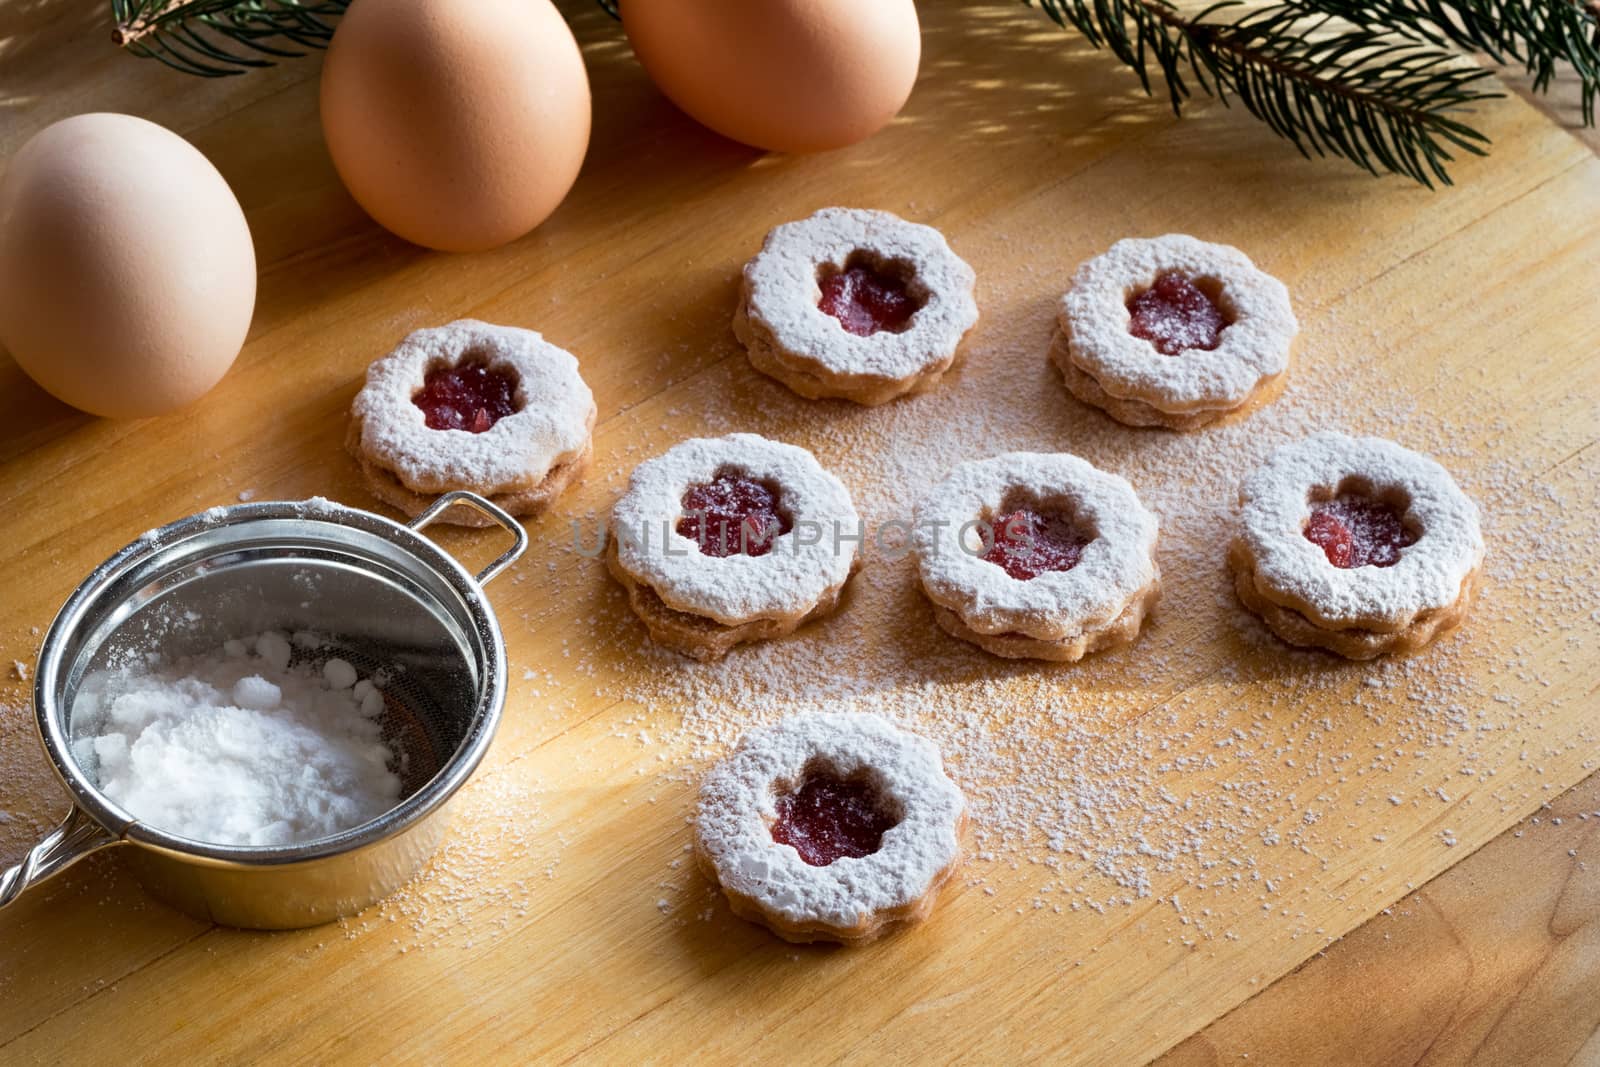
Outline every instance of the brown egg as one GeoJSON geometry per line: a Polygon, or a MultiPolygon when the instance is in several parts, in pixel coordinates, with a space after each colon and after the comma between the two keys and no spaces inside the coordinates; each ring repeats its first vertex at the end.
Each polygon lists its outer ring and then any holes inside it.
{"type": "Polygon", "coordinates": [[[915,82],[920,58],[920,29],[913,0],[622,0],[619,13],[635,54],[664,94],[689,115],[725,136],[757,147],[788,152],[810,152],[840,147],[862,140],[888,123],[904,104],[915,82]]]}
{"type": "Polygon", "coordinates": [[[566,23],[548,0],[354,0],[341,21],[327,54],[321,80],[321,117],[328,150],[345,185],[362,207],[385,228],[414,243],[449,252],[496,248],[528,232],[548,217],[573,185],[586,151],[590,129],[590,93],[581,54],[566,23]]]}
{"type": "Polygon", "coordinates": [[[237,200],[216,168],[195,148],[165,128],[132,116],[100,113],[76,116],[53,124],[31,138],[12,159],[0,185],[0,342],[39,385],[66,403],[95,414],[122,417],[150,416],[182,407],[209,390],[228,371],[243,343],[251,320],[256,288],[255,256],[249,230],[237,200]]]}

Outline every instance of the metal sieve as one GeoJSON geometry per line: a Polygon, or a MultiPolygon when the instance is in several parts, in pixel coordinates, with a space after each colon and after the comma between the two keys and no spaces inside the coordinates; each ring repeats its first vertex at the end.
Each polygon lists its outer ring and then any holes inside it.
{"type": "Polygon", "coordinates": [[[120,844],[147,889],[196,916],[232,926],[281,929],[308,926],[353,913],[392,892],[416,873],[443,838],[446,803],[480,763],[498,725],[506,693],[503,635],[481,587],[521,556],[529,539],[517,520],[475,493],[448,493],[408,525],[326,501],[256,503],[213,509],[147,533],[100,565],[71,595],[45,635],[36,673],[35,708],[42,744],[75,804],[63,822],[0,880],[0,909],[29,887],[99,849],[120,844]],[[379,682],[385,706],[379,721],[402,784],[401,800],[381,817],[333,836],[295,845],[264,847],[218,845],[188,840],[136,819],[97,790],[90,745],[75,750],[72,711],[76,690],[87,674],[150,654],[175,657],[217,650],[224,641],[270,629],[318,637],[297,642],[296,658],[317,663],[336,655],[379,682]],[[475,577],[419,532],[452,506],[473,507],[513,534],[516,543],[475,577]]]}

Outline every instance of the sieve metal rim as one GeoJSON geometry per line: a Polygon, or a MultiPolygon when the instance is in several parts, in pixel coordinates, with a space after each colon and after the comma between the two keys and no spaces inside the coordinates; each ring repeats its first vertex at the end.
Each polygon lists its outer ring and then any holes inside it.
{"type": "Polygon", "coordinates": [[[181,857],[185,861],[234,868],[276,867],[349,854],[402,832],[442,806],[470,778],[490,746],[503,711],[507,683],[503,634],[482,587],[517,559],[527,547],[529,537],[519,522],[494,504],[471,492],[447,493],[408,524],[329,500],[251,502],[194,514],[141,535],[94,569],[68,597],[44,636],[35,676],[34,703],[37,729],[53,769],[73,799],[75,810],[61,829],[86,851],[125,841],[181,857]],[[306,524],[353,528],[387,540],[442,578],[463,601],[483,649],[479,702],[462,742],[433,778],[384,815],[339,834],[300,844],[268,847],[209,844],[174,835],[140,821],[103,796],[77,765],[64,729],[66,717],[56,697],[63,671],[72,666],[64,661],[68,638],[88,622],[88,610],[102,590],[145,560],[199,534],[256,521],[289,518],[306,524]],[[515,538],[513,546],[475,576],[420,532],[455,505],[469,507],[491,518],[515,538]],[[79,812],[96,825],[84,826],[79,812]]]}

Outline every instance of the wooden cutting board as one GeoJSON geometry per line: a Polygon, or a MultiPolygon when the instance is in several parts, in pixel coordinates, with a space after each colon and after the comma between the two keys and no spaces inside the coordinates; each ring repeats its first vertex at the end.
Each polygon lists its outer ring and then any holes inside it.
{"type": "MultiPolygon", "coordinates": [[[[8,78],[0,153],[59,116],[97,108],[132,111],[174,127],[211,156],[242,198],[263,274],[252,338],[228,380],[189,412],[146,422],[95,421],[61,407],[0,361],[0,535],[10,588],[0,608],[0,659],[32,662],[40,629],[85,572],[140,531],[216,503],[320,495],[371,506],[339,442],[364,366],[410,329],[468,315],[534,327],[579,355],[600,407],[595,471],[531,532],[531,555],[491,588],[514,670],[506,721],[489,760],[460,798],[456,835],[422,882],[346,924],[272,936],[211,927],[152,902],[112,856],[92,859],[0,915],[0,1061],[282,1057],[320,1062],[413,1059],[949,1058],[1137,1063],[1169,1048],[1575,782],[1596,765],[1596,538],[1600,161],[1525,103],[1506,99],[1481,111],[1495,154],[1457,167],[1458,186],[1435,193],[1299,157],[1238,112],[1203,103],[1181,122],[1138,94],[1128,75],[1017,4],[926,4],[923,77],[903,117],[864,146],[812,158],[766,158],[698,129],[655,94],[611,22],[570,4],[594,84],[597,125],[584,176],[555,219],[516,246],[472,257],[426,254],[376,230],[340,190],[316,132],[315,59],[218,84],[196,82],[110,52],[99,4],[0,5],[8,78]],[[811,446],[880,520],[925,489],[949,463],[1014,447],[1072,450],[1127,474],[1162,515],[1166,607],[1136,647],[1075,668],[1000,664],[939,635],[903,561],[870,560],[841,616],[710,672],[651,653],[601,569],[572,552],[571,523],[593,524],[636,463],[686,435],[752,429],[811,446]],[[925,927],[859,952],[787,946],[733,917],[684,859],[696,774],[750,721],[793,705],[787,686],[893,712],[938,737],[975,806],[975,854],[925,927]],[[1282,651],[1233,608],[1220,562],[1231,485],[1269,445],[1319,425],[1383,433],[1437,454],[1485,507],[1491,557],[1485,596],[1461,632],[1420,657],[1363,667],[1282,651]],[[1123,430],[1067,399],[1045,358],[1053,303],[1076,264],[1120,237],[1176,231],[1238,244],[1291,287],[1303,332],[1289,394],[1245,424],[1185,437],[1123,430]],[[885,208],[940,227],[978,271],[982,315],[963,367],[928,395],[877,412],[803,403],[749,369],[729,331],[737,270],[771,225],[833,203],[885,208]]],[[[31,740],[24,683],[0,687],[0,860],[11,862],[64,807],[31,740]]],[[[471,562],[498,551],[492,533],[442,538],[471,562]]]]}

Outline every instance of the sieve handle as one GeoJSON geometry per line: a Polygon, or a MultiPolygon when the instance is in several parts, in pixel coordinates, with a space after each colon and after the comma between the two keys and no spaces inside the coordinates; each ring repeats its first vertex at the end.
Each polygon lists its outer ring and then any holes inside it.
{"type": "Polygon", "coordinates": [[[528,533],[513,516],[484,497],[468,491],[453,491],[444,494],[408,525],[411,530],[420,531],[435,521],[452,506],[466,506],[493,520],[515,538],[514,544],[475,576],[477,582],[483,586],[501,573],[521,556],[529,545],[528,533]]]}
{"type": "Polygon", "coordinates": [[[91,853],[119,842],[117,837],[75,806],[59,826],[35,846],[19,864],[0,874],[0,910],[12,903],[27,888],[57,873],[91,853]]]}

